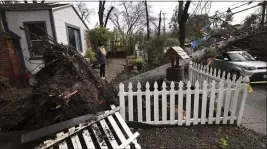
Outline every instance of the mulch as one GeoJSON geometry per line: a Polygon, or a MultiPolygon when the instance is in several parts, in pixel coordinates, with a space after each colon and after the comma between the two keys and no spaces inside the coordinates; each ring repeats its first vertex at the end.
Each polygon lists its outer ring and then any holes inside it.
{"type": "MultiPolygon", "coordinates": [[[[160,128],[140,129],[137,131],[141,134],[138,138],[138,142],[142,148],[147,149],[192,149],[217,149],[224,148],[219,146],[220,145],[219,140],[221,139],[225,139],[228,145],[224,146],[227,149],[266,149],[266,136],[261,135],[242,127],[232,126],[201,126],[196,126],[182,127],[176,126],[169,128],[160,128]]],[[[19,149],[23,148],[20,142],[20,135],[26,132],[15,132],[1,133],[0,131],[0,149],[19,149]]]]}
{"type": "Polygon", "coordinates": [[[247,129],[242,127],[232,126],[200,126],[178,127],[169,128],[155,128],[139,130],[138,131],[140,134],[138,141],[143,148],[148,149],[170,149],[187,148],[198,149],[196,148],[207,149],[205,148],[214,149],[222,148],[233,149],[261,149],[266,148],[266,136],[259,134],[247,129]],[[222,140],[226,143],[223,145],[222,140]]]}

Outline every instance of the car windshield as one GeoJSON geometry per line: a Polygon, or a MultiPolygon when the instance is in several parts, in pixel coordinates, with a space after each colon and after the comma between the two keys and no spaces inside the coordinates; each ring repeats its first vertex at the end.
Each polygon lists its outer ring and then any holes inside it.
{"type": "Polygon", "coordinates": [[[247,52],[236,52],[234,53],[228,53],[231,60],[234,61],[255,61],[255,59],[247,52]]]}

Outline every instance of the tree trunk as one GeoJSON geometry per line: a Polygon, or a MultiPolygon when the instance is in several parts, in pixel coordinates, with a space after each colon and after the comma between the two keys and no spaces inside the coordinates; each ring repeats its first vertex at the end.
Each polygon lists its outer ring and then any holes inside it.
{"type": "Polygon", "coordinates": [[[149,23],[149,17],[147,5],[147,1],[144,1],[146,11],[146,15],[147,29],[147,40],[150,40],[150,36],[149,23]]]}
{"type": "MultiPolygon", "coordinates": [[[[122,82],[126,85],[130,82],[132,82],[133,86],[136,86],[138,82],[140,82],[144,88],[146,82],[148,82],[151,84],[152,84],[156,81],[161,81],[165,79],[166,79],[166,69],[172,65],[170,63],[163,65],[151,70],[144,73],[142,73],[122,82]]],[[[232,46],[235,43],[240,41],[267,33],[267,31],[262,31],[264,32],[260,32],[252,34],[245,36],[241,36],[234,39],[231,39],[227,41],[221,41],[214,44],[213,45],[214,47],[214,51],[215,49],[218,55],[219,54],[225,51],[226,51],[227,48],[232,46]],[[217,46],[216,48],[215,44],[219,44],[218,48],[217,46]]],[[[214,57],[215,56],[211,54],[209,50],[205,49],[204,49],[196,51],[192,54],[190,59],[186,59],[181,61],[181,66],[184,66],[186,74],[188,70],[188,65],[191,60],[195,62],[199,63],[205,59],[208,58],[214,57]]]]}
{"type": "Polygon", "coordinates": [[[183,48],[184,48],[185,44],[185,25],[188,18],[188,11],[191,1],[187,1],[183,10],[183,1],[179,1],[179,10],[178,15],[179,31],[179,35],[180,47],[183,48]]]}
{"type": "Polygon", "coordinates": [[[266,2],[263,2],[262,7],[262,13],[260,27],[263,28],[264,27],[265,13],[266,6],[266,2]]]}
{"type": "Polygon", "coordinates": [[[111,13],[114,8],[113,6],[112,6],[109,11],[106,17],[106,18],[104,26],[106,29],[107,23],[108,21],[111,13]]]}
{"type": "Polygon", "coordinates": [[[100,27],[104,27],[104,23],[103,19],[104,15],[105,3],[105,1],[99,1],[99,12],[98,10],[99,21],[100,27]]]}
{"type": "Polygon", "coordinates": [[[159,14],[159,19],[158,32],[158,36],[160,36],[161,26],[161,10],[159,14]]]}
{"type": "Polygon", "coordinates": [[[184,49],[185,45],[185,22],[180,22],[179,25],[179,37],[180,47],[184,49]]]}

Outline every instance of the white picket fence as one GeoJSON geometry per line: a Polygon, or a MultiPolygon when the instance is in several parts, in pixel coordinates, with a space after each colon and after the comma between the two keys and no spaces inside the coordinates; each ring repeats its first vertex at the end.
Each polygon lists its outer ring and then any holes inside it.
{"type": "Polygon", "coordinates": [[[119,87],[120,112],[123,118],[127,121],[136,121],[155,125],[166,124],[190,125],[191,124],[195,125],[199,124],[235,124],[240,125],[248,91],[248,87],[249,77],[240,77],[236,80],[234,75],[232,81],[230,78],[230,74],[228,74],[226,79],[223,77],[213,77],[213,75],[206,75],[206,73],[200,73],[196,78],[193,74],[196,67],[193,66],[191,70],[191,75],[189,72],[189,77],[191,77],[191,81],[187,81],[187,85],[180,81],[177,87],[173,81],[168,87],[164,81],[160,90],[157,82],[154,83],[154,90],[150,91],[150,84],[146,82],[146,89],[142,91],[140,82],[137,85],[137,90],[133,91],[132,83],[128,83],[128,89],[126,92],[125,89],[124,84],[120,84],[119,87]],[[199,77],[203,77],[204,81],[198,81],[199,77]],[[191,86],[196,87],[191,90],[191,86]],[[190,84],[192,80],[194,84],[190,84]]]}
{"type": "MultiPolygon", "coordinates": [[[[202,65],[197,63],[193,63],[192,60],[189,65],[188,75],[189,77],[189,81],[193,84],[195,84],[196,81],[199,81],[200,85],[200,87],[203,87],[203,83],[205,79],[209,85],[214,79],[217,83],[221,80],[226,78],[227,76],[228,78],[230,77],[230,73],[226,74],[226,72],[224,71],[218,70],[215,68],[210,67],[206,65],[202,65]]],[[[234,75],[232,80],[236,80],[236,75],[235,77],[234,75]]],[[[235,81],[231,82],[234,83],[234,82],[235,81]]],[[[226,84],[226,81],[225,82],[226,84]]]]}

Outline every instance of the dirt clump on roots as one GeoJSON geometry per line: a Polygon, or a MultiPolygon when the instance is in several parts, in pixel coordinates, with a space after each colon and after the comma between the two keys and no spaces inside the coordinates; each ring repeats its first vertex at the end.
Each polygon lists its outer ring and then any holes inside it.
{"type": "Polygon", "coordinates": [[[43,51],[43,59],[44,67],[34,75],[35,81],[31,94],[24,98],[11,104],[0,112],[0,127],[2,131],[20,130],[29,129],[35,129],[63,121],[83,115],[91,113],[95,114],[100,111],[109,110],[111,104],[118,105],[117,100],[117,93],[113,86],[110,85],[103,81],[91,67],[88,61],[85,60],[82,55],[73,48],[69,46],[65,46],[60,44],[53,44],[47,43],[41,47],[43,51]]]}

